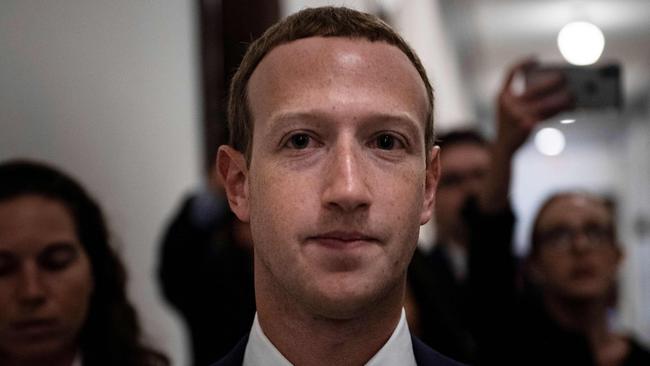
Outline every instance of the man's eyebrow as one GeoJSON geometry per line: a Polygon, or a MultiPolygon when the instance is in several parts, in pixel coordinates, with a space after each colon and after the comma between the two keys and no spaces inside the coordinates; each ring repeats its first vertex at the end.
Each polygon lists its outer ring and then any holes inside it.
{"type": "Polygon", "coordinates": [[[290,111],[288,112],[281,112],[271,116],[268,121],[269,130],[272,134],[276,134],[284,130],[306,125],[315,126],[326,124],[332,120],[322,113],[316,113],[309,111],[290,111]]]}
{"type": "Polygon", "coordinates": [[[424,127],[423,123],[419,121],[408,113],[380,113],[378,114],[371,115],[366,119],[376,122],[388,124],[393,123],[405,124],[413,128],[420,126],[424,127]]]}

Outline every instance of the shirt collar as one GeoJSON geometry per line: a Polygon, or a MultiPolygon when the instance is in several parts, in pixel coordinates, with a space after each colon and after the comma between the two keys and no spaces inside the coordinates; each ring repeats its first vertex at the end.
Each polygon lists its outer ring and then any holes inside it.
{"type": "MultiPolygon", "coordinates": [[[[415,366],[416,364],[411,338],[404,309],[402,309],[400,320],[388,341],[384,345],[366,364],[366,366],[387,366],[396,365],[415,366]]],[[[261,328],[256,314],[245,351],[243,363],[243,366],[257,366],[261,365],[278,366],[290,366],[292,365],[277,349],[265,335],[261,328]]]]}
{"type": "Polygon", "coordinates": [[[262,365],[277,366],[293,366],[277,349],[265,335],[260,326],[257,313],[256,312],[244,355],[243,366],[258,366],[262,365]]]}
{"type": "Polygon", "coordinates": [[[446,245],[446,247],[448,256],[454,275],[457,280],[462,281],[466,279],[467,273],[468,259],[466,251],[459,244],[455,243],[450,243],[446,245]]]}

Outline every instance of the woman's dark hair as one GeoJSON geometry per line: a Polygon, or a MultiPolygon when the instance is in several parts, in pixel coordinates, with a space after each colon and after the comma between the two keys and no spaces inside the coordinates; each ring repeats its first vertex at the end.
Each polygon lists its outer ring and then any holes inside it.
{"type": "Polygon", "coordinates": [[[135,310],[126,297],[126,272],[121,262],[109,244],[109,235],[102,212],[97,204],[74,179],[51,167],[37,162],[15,160],[0,164],[0,202],[26,195],[36,195],[55,200],[63,204],[68,210],[74,221],[77,235],[90,261],[94,284],[94,289],[90,299],[87,317],[81,331],[79,339],[84,365],[113,366],[117,365],[140,366],[169,365],[168,359],[164,355],[147,347],[140,343],[140,328],[135,310]]]}

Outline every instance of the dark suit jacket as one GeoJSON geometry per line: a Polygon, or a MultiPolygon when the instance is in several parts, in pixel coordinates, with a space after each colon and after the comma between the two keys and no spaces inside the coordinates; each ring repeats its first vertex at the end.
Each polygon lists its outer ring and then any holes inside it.
{"type": "MultiPolygon", "coordinates": [[[[416,337],[411,336],[415,359],[418,366],[461,366],[463,365],[440,354],[429,347],[416,337]]],[[[235,347],[234,349],[223,358],[211,366],[242,366],[246,345],[249,337],[245,335],[235,347]]]]}

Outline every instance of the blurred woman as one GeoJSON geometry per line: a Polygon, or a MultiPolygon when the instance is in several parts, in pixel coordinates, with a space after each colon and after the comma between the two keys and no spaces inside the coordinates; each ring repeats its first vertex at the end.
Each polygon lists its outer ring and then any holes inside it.
{"type": "Polygon", "coordinates": [[[126,298],[126,274],[123,266],[109,245],[109,236],[100,208],[78,183],[64,174],[50,167],[32,162],[15,161],[0,164],[0,365],[94,366],[113,365],[141,366],[167,365],[168,361],[163,355],[144,346],[140,340],[140,330],[135,311],[126,298]]]}
{"type": "Polygon", "coordinates": [[[611,328],[608,316],[609,309],[614,305],[618,270],[623,256],[617,237],[612,209],[603,198],[580,192],[570,192],[553,195],[543,204],[534,222],[532,238],[532,247],[528,262],[532,282],[539,288],[540,311],[535,315],[534,311],[527,312],[524,325],[531,326],[526,333],[533,334],[538,344],[530,344],[531,349],[537,348],[537,354],[554,353],[557,361],[565,360],[571,354],[570,364],[597,365],[650,365],[650,353],[642,348],[633,338],[616,332],[611,328]]]}

